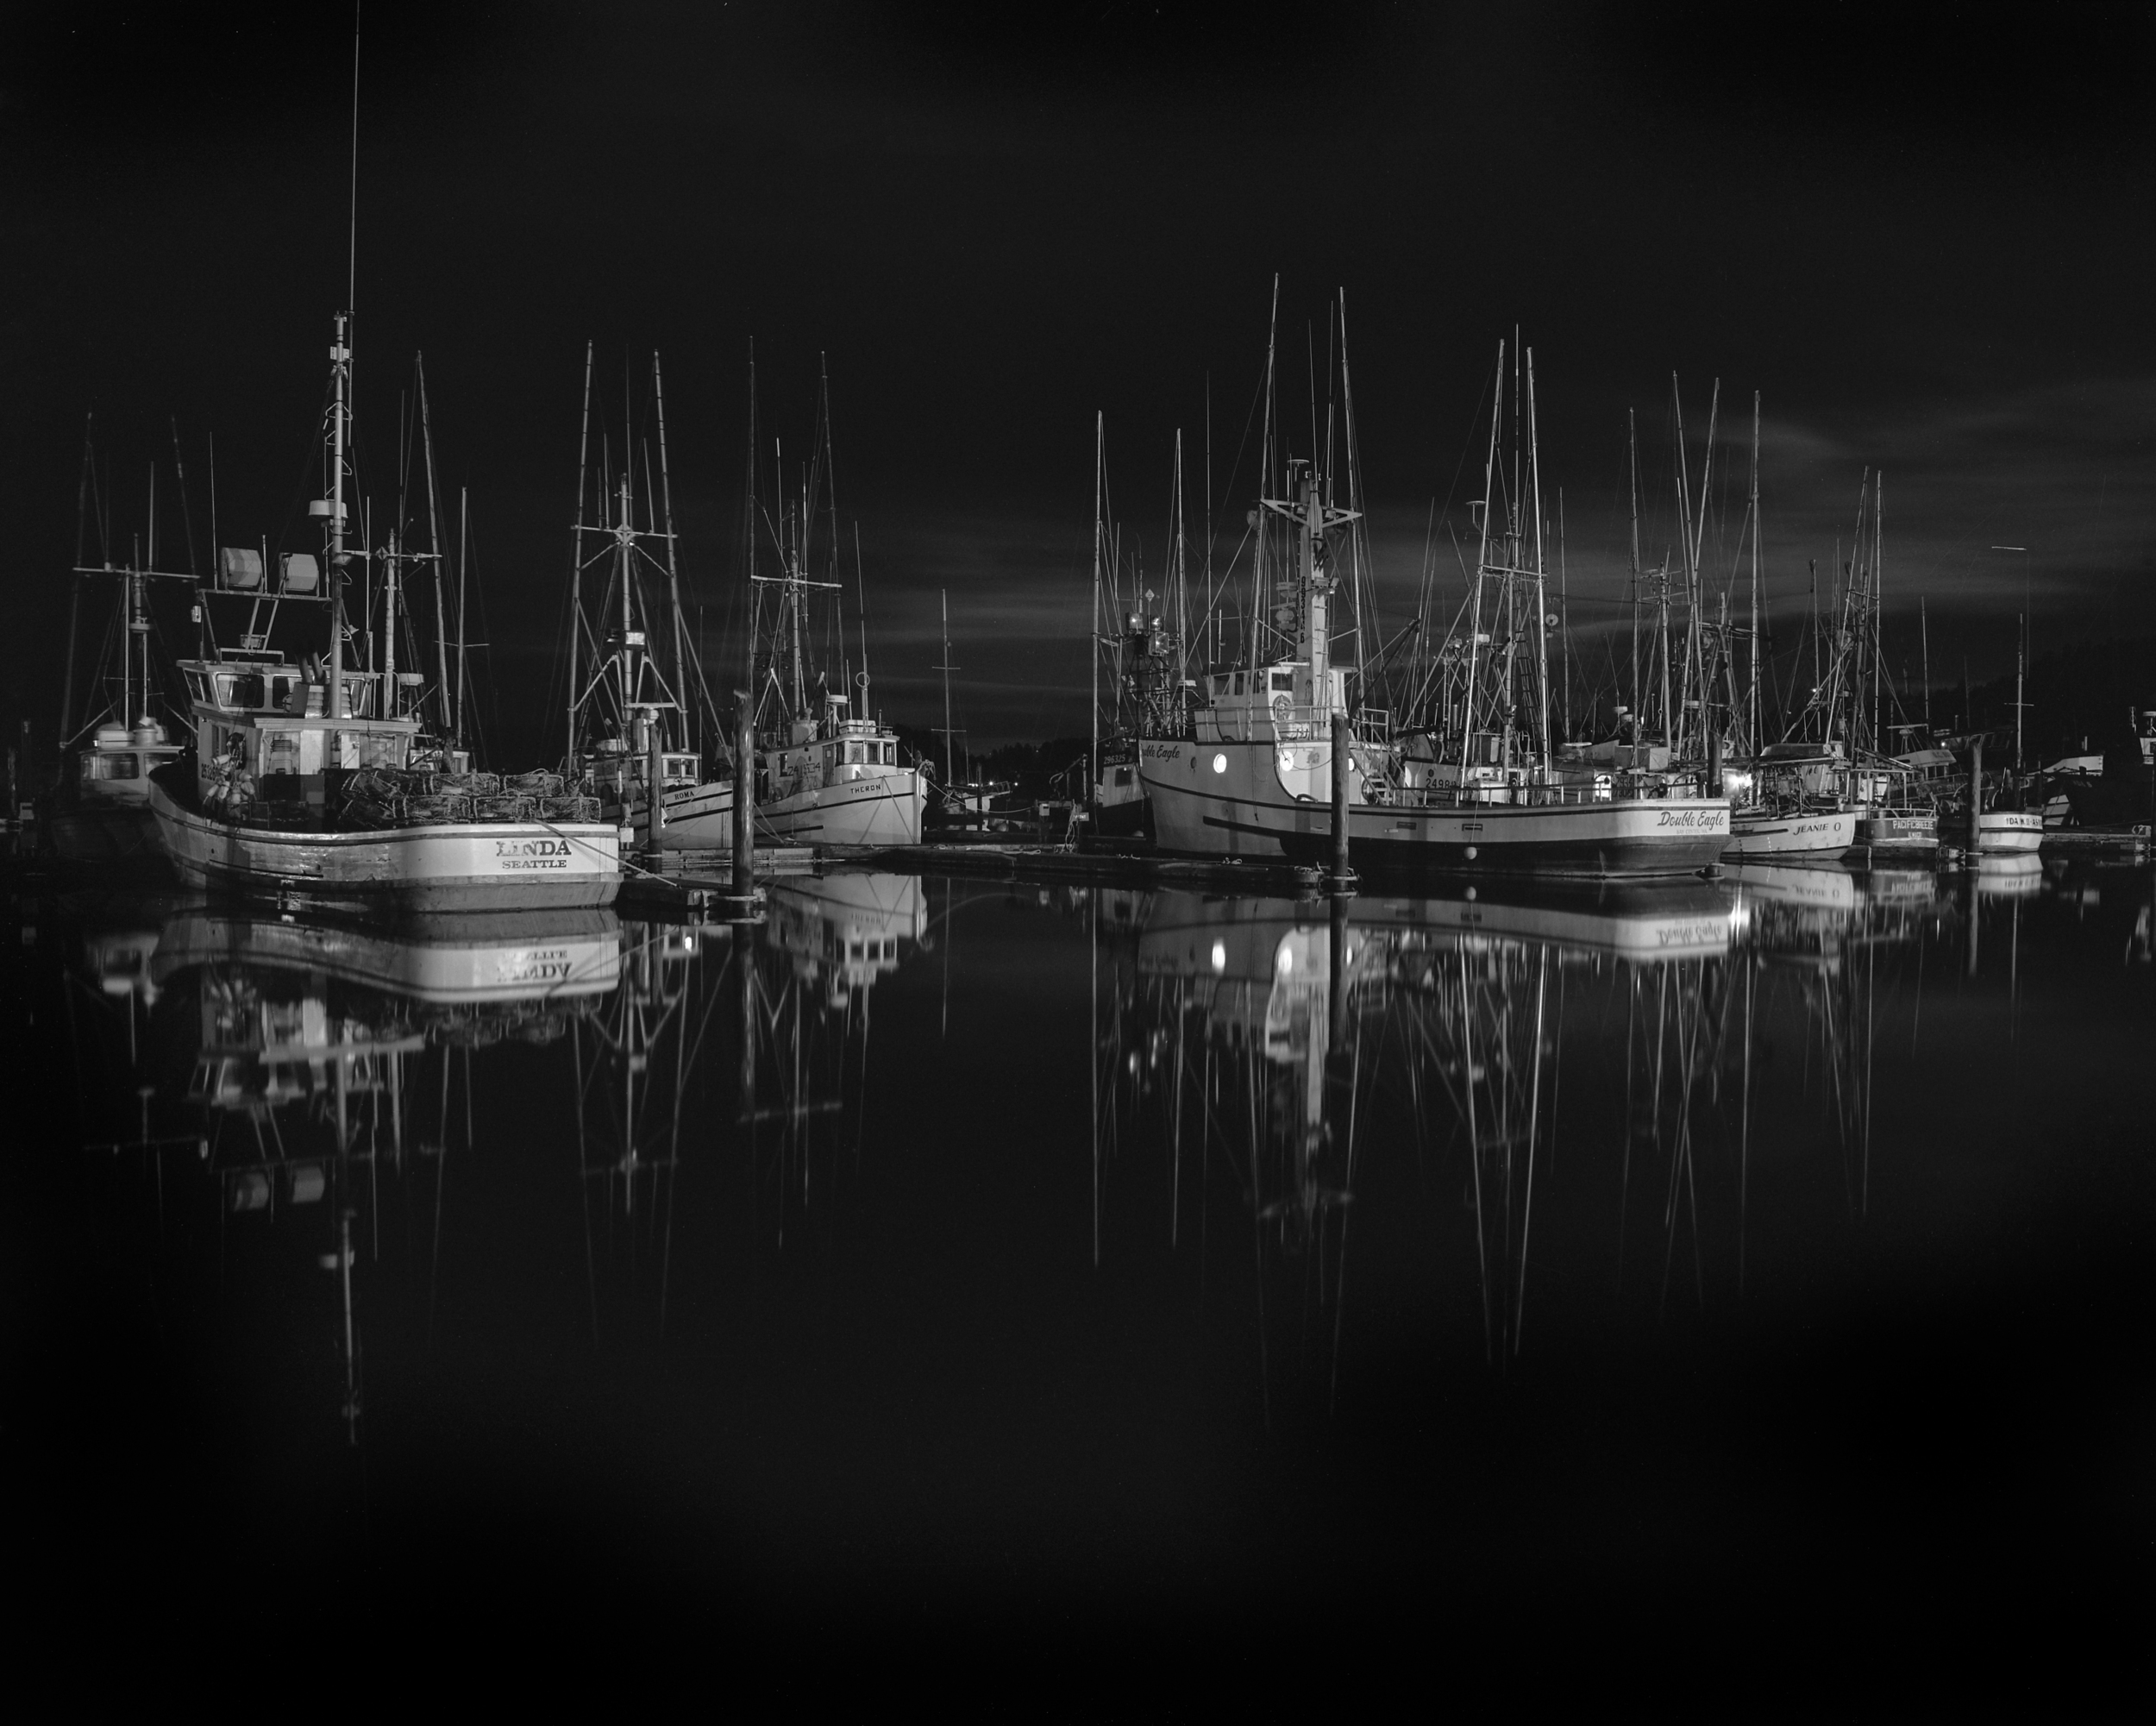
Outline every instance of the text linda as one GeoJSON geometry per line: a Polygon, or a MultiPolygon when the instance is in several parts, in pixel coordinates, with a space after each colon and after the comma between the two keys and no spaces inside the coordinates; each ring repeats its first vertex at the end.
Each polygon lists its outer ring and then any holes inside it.
{"type": "Polygon", "coordinates": [[[561,838],[550,838],[521,840],[496,840],[495,855],[499,867],[506,870],[549,870],[567,869],[571,853],[570,841],[561,838]]]}

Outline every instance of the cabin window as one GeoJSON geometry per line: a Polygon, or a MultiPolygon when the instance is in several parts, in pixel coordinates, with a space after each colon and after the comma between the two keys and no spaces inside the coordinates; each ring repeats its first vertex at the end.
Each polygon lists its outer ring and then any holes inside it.
{"type": "Polygon", "coordinates": [[[1276,670],[1270,674],[1270,688],[1275,692],[1293,692],[1293,672],[1276,670]]]}
{"type": "Polygon", "coordinates": [[[230,706],[257,709],[264,704],[264,681],[259,674],[248,673],[235,676],[229,680],[231,687],[230,706]]]}
{"type": "Polygon", "coordinates": [[[1244,679],[1243,672],[1233,674],[1232,683],[1232,694],[1238,695],[1244,694],[1244,679]]]}
{"type": "Polygon", "coordinates": [[[1114,784],[1119,787],[1127,787],[1131,784],[1131,769],[1127,766],[1120,766],[1115,769],[1114,784]]]}
{"type": "Polygon", "coordinates": [[[859,744],[850,743],[845,745],[845,758],[848,763],[853,764],[862,764],[865,760],[864,746],[859,744]]]}
{"type": "Polygon", "coordinates": [[[141,757],[130,752],[96,756],[86,757],[91,770],[87,776],[98,780],[127,780],[141,776],[141,757]]]}
{"type": "Polygon", "coordinates": [[[889,766],[896,764],[895,750],[897,746],[894,742],[886,742],[881,744],[880,754],[881,764],[889,766]]]}
{"type": "Polygon", "coordinates": [[[277,677],[271,681],[271,705],[279,710],[290,711],[292,681],[290,677],[277,677]]]}

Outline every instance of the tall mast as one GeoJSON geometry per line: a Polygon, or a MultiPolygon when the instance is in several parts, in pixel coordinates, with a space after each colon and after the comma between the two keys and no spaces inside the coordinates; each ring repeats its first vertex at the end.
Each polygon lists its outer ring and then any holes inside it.
{"type": "MultiPolygon", "coordinates": [[[[1672,372],[1672,396],[1677,461],[1677,486],[1680,511],[1679,554],[1683,561],[1687,604],[1687,631],[1684,668],[1685,689],[1688,694],[1694,688],[1694,644],[1697,619],[1691,567],[1692,536],[1688,465],[1677,376],[1672,372]]],[[[1665,741],[1677,751],[1683,741],[1683,696],[1673,694],[1667,686],[1665,671],[1665,741]]],[[[1664,590],[1666,597],[1667,576],[1665,570],[1664,590]]]]}
{"type": "Polygon", "coordinates": [[[461,750],[464,745],[465,687],[468,661],[466,600],[466,574],[468,561],[468,489],[460,486],[460,536],[458,563],[456,681],[452,735],[453,744],[461,750]]]}
{"type": "Polygon", "coordinates": [[[1183,697],[1182,687],[1185,672],[1185,622],[1187,602],[1187,577],[1181,428],[1175,430],[1174,458],[1174,516],[1172,537],[1173,565],[1171,584],[1175,624],[1175,685],[1170,693],[1166,712],[1180,734],[1183,697]]]}
{"type": "Polygon", "coordinates": [[[1557,653],[1562,668],[1559,692],[1564,699],[1559,721],[1565,728],[1565,742],[1572,742],[1572,588],[1565,571],[1565,486],[1557,487],[1557,653]]]}
{"type": "MultiPolygon", "coordinates": [[[[346,342],[350,314],[341,311],[335,317],[335,340],[331,349],[333,392],[329,455],[331,470],[328,536],[329,607],[329,718],[334,721],[346,718],[343,676],[344,612],[342,589],[350,557],[346,546],[345,476],[351,352],[346,342]]],[[[341,761],[342,746],[332,729],[329,753],[333,766],[341,761]]],[[[355,28],[355,93],[357,41],[355,28]]]]}
{"type": "MultiPolygon", "coordinates": [[[[750,704],[751,715],[761,700],[755,667],[757,588],[756,566],[759,504],[757,480],[758,430],[754,337],[749,342],[748,378],[749,417],[744,485],[743,606],[743,610],[742,691],[750,704]]],[[[736,784],[744,782],[740,775],[754,774],[754,762],[736,762],[736,784]]],[[[743,724],[737,715],[737,731],[743,724]]]]}
{"type": "MultiPolygon", "coordinates": [[[[1099,672],[1102,638],[1101,587],[1102,514],[1105,466],[1105,414],[1096,411],[1095,515],[1093,543],[1091,639],[1089,644],[1091,699],[1089,788],[1098,788],[1100,771],[1100,730],[1099,672]]],[[[945,675],[945,723],[949,725],[948,672],[945,675]]],[[[945,606],[945,661],[949,661],[946,593],[945,606]]],[[[949,749],[947,737],[947,784],[949,781],[949,749]]]]}
{"type": "Polygon", "coordinates": [[[1543,521],[1539,488],[1539,446],[1536,421],[1533,365],[1531,349],[1524,352],[1526,372],[1526,429],[1531,500],[1534,511],[1535,580],[1538,694],[1539,697],[1539,737],[1545,780],[1548,779],[1551,766],[1550,741],[1547,661],[1547,619],[1543,521]]]}
{"type": "Polygon", "coordinates": [[[1882,675],[1883,607],[1883,472],[1879,475],[1874,495],[1874,534],[1871,562],[1871,604],[1872,623],[1871,635],[1872,683],[1872,722],[1871,745],[1874,753],[1883,755],[1882,675]]]}
{"type": "Polygon", "coordinates": [[[1750,601],[1750,686],[1746,728],[1749,747],[1755,759],[1759,752],[1760,593],[1761,530],[1759,493],[1760,394],[1755,390],[1753,429],[1749,490],[1749,506],[1752,530],[1750,601]]]}
{"type": "MultiPolygon", "coordinates": [[[[1266,546],[1265,513],[1260,511],[1254,546],[1251,619],[1246,645],[1246,668],[1255,670],[1261,662],[1260,647],[1269,612],[1266,546]]],[[[1263,415],[1261,442],[1259,494],[1262,499],[1271,488],[1271,457],[1279,276],[1276,272],[1273,281],[1263,393],[1263,415]]]]}
{"type": "Polygon", "coordinates": [[[454,730],[446,611],[444,559],[435,458],[431,440],[430,417],[423,371],[423,354],[415,359],[429,505],[430,534],[429,543],[433,555],[434,591],[442,706],[446,730],[454,730]]]}
{"type": "MultiPolygon", "coordinates": [[[[945,784],[947,788],[955,783],[952,760],[952,740],[954,734],[951,721],[950,674],[956,668],[951,662],[948,629],[948,593],[946,589],[941,593],[943,651],[943,662],[937,668],[943,673],[943,684],[946,758],[945,784]]],[[[1097,775],[1097,711],[1096,707],[1096,756],[1095,767],[1097,775]]]]}
{"type": "Polygon", "coordinates": [[[1487,449],[1477,565],[1471,601],[1462,750],[1470,748],[1476,724],[1475,703],[1476,679],[1481,638],[1482,592],[1488,568],[1490,518],[1495,505],[1495,493],[1499,476],[1497,463],[1502,414],[1502,386],[1505,350],[1504,339],[1500,338],[1489,441],[1487,449]]]}
{"type": "Polygon", "coordinates": [[[594,342],[587,339],[580,447],[578,499],[572,525],[569,671],[566,714],[565,770],[573,775],[577,750],[576,717],[579,702],[580,650],[585,624],[581,607],[582,536],[585,527],[582,518],[588,486],[588,454],[594,342]]]}
{"type": "Polygon", "coordinates": [[[1639,596],[1640,567],[1639,525],[1639,499],[1635,412],[1627,408],[1627,438],[1630,474],[1632,624],[1632,699],[1634,738],[1638,737],[1644,718],[1640,685],[1639,596]]]}
{"type": "Polygon", "coordinates": [[[681,714],[683,745],[693,750],[696,746],[693,710],[688,700],[675,529],[672,509],[660,355],[655,350],[653,359],[655,400],[658,436],[661,486],[674,643],[674,690],[681,714]]]}

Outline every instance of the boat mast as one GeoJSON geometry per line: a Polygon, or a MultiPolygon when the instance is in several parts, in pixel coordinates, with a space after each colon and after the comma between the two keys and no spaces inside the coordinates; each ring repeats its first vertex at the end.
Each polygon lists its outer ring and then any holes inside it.
{"type": "MultiPolygon", "coordinates": [[[[1268,606],[1268,568],[1265,549],[1267,540],[1264,511],[1257,513],[1253,553],[1252,603],[1246,643],[1246,669],[1256,670],[1261,661],[1260,649],[1267,625],[1268,606]]],[[[1261,499],[1271,489],[1271,461],[1279,276],[1276,272],[1273,281],[1263,393],[1263,418],[1261,436],[1259,493],[1261,499]]]]}
{"type": "Polygon", "coordinates": [[[1640,569],[1636,430],[1635,411],[1627,408],[1627,437],[1630,474],[1632,623],[1632,710],[1635,743],[1645,714],[1641,703],[1639,619],[1640,616],[1640,569]]]}
{"type": "Polygon", "coordinates": [[[466,604],[466,574],[468,560],[468,488],[460,486],[460,536],[458,563],[456,684],[452,738],[454,745],[461,750],[464,745],[465,686],[468,663],[468,643],[466,604]]]}
{"type": "Polygon", "coordinates": [[[1749,750],[1756,760],[1760,750],[1759,706],[1760,640],[1759,597],[1760,599],[1761,524],[1759,499],[1760,394],[1755,390],[1754,417],[1749,492],[1749,506],[1752,530],[1750,599],[1750,687],[1746,729],[1749,750]]]}
{"type": "Polygon", "coordinates": [[[433,565],[438,668],[441,682],[441,705],[446,730],[453,729],[444,571],[443,543],[438,500],[438,489],[422,352],[415,359],[429,517],[429,540],[433,565]]]}
{"type": "Polygon", "coordinates": [[[1482,595],[1488,571],[1490,518],[1495,503],[1494,493],[1499,477],[1497,458],[1502,416],[1502,383],[1506,342],[1501,337],[1496,361],[1496,386],[1494,392],[1490,435],[1487,449],[1477,565],[1470,605],[1469,652],[1464,693],[1462,766],[1464,770],[1472,745],[1476,723],[1475,702],[1477,662],[1482,637],[1482,595]]]}
{"type": "MultiPolygon", "coordinates": [[[[1102,643],[1101,592],[1102,512],[1105,466],[1105,414],[1096,410],[1095,514],[1093,541],[1091,640],[1089,645],[1091,700],[1089,787],[1098,788],[1100,777],[1100,729],[1099,671],[1102,643]]],[[[949,756],[948,728],[950,721],[947,669],[944,676],[947,769],[945,783],[949,784],[949,756]]],[[[944,604],[944,661],[949,661],[946,592],[944,604]]]]}
{"type": "Polygon", "coordinates": [[[585,622],[581,608],[582,536],[585,530],[582,516],[588,485],[588,452],[594,344],[588,338],[580,444],[578,499],[572,525],[571,604],[568,682],[566,712],[565,771],[573,777],[577,751],[576,716],[580,704],[580,650],[585,622]]]}
{"type": "Polygon", "coordinates": [[[1874,534],[1871,562],[1871,598],[1872,624],[1871,640],[1872,681],[1872,730],[1870,747],[1875,754],[1885,754],[1882,742],[1883,706],[1881,661],[1883,657],[1883,472],[1878,477],[1874,496],[1874,534]]]}
{"type": "MultiPolygon", "coordinates": [[[[347,718],[343,678],[344,612],[342,589],[350,557],[345,544],[346,507],[344,500],[351,351],[346,342],[350,313],[340,311],[335,318],[335,340],[330,351],[333,388],[329,450],[331,486],[328,515],[328,559],[329,566],[329,647],[328,717],[333,721],[347,718]]],[[[334,727],[329,731],[331,765],[339,765],[342,747],[334,727]]],[[[357,41],[355,30],[355,89],[357,41]]]]}
{"type": "MultiPolygon", "coordinates": [[[[950,674],[957,668],[951,664],[948,626],[948,593],[946,589],[941,592],[943,653],[943,663],[937,667],[943,675],[943,713],[944,724],[942,729],[945,738],[946,759],[945,785],[947,789],[954,784],[952,757],[952,739],[955,734],[951,724],[950,674]]],[[[1095,766],[1097,784],[1097,710],[1096,706],[1095,745],[1095,766]]]]}
{"type": "Polygon", "coordinates": [[[1187,605],[1187,574],[1181,428],[1175,430],[1174,458],[1174,518],[1172,540],[1173,564],[1171,590],[1174,595],[1175,683],[1166,706],[1166,717],[1178,736],[1182,733],[1181,719],[1184,703],[1183,685],[1185,672],[1185,624],[1187,605]]]}
{"type": "Polygon", "coordinates": [[[689,702],[678,567],[677,543],[671,505],[670,484],[660,356],[655,348],[653,361],[655,402],[657,426],[665,541],[667,549],[669,599],[673,624],[675,695],[680,705],[684,748],[696,749],[693,712],[689,702]]]}
{"type": "Polygon", "coordinates": [[[1535,414],[1534,374],[1532,350],[1526,350],[1526,430],[1532,504],[1534,511],[1535,581],[1539,732],[1542,768],[1546,782],[1551,766],[1550,741],[1547,661],[1547,618],[1543,521],[1539,490],[1539,445],[1535,414]]]}

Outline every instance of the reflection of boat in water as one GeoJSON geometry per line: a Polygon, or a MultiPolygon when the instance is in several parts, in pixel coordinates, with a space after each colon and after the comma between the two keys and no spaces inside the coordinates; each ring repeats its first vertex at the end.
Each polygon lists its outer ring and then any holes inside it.
{"type": "Polygon", "coordinates": [[[840,1006],[897,966],[906,949],[921,941],[927,926],[926,901],[920,878],[885,873],[842,872],[822,876],[797,878],[774,884],[768,890],[767,917],[772,942],[794,957],[803,976],[824,980],[831,1004],[840,1006]]]}
{"type": "Polygon", "coordinates": [[[1503,885],[1420,898],[1373,896],[1358,899],[1350,914],[1351,924],[1461,931],[1494,937],[1555,943],[1569,949],[1602,953],[1634,960],[1714,955],[1727,951],[1732,937],[1732,899],[1727,893],[1708,882],[1679,880],[1663,884],[1613,882],[1568,890],[1563,884],[1550,883],[1531,893],[1503,885]]]}
{"type": "Polygon", "coordinates": [[[899,967],[927,934],[927,905],[924,885],[917,876],[843,870],[824,876],[789,879],[768,889],[766,928],[754,947],[755,962],[741,970],[741,1108],[760,1190],[774,1189],[777,1239],[811,1208],[820,1208],[840,1176],[841,1160],[832,1156],[843,1135],[858,1148],[860,1085],[866,1070],[872,986],[899,967]],[[852,1135],[845,1135],[849,1086],[854,1097],[852,1135]]]}
{"type": "Polygon", "coordinates": [[[611,909],[585,908],[549,912],[483,913],[411,919],[391,926],[192,911],[170,919],[160,935],[157,963],[166,971],[216,963],[295,967],[401,995],[447,1005],[600,993],[615,987],[620,967],[620,923],[611,909]]]}
{"type": "MultiPolygon", "coordinates": [[[[1465,1199],[1476,1233],[1487,1343],[1493,1353],[1516,1350],[1526,1298],[1526,1255],[1538,1168],[1548,1155],[1557,1114],[1560,1047],[1570,978],[1629,979],[1666,994],[1655,1044],[1720,1012],[1735,923],[1730,895],[1709,883],[1686,881],[1507,893],[1461,887],[1445,895],[1362,897],[1352,901],[1210,900],[1174,892],[1150,895],[1128,962],[1111,971],[1112,1001],[1097,1006],[1099,1143],[1113,1145],[1152,1116],[1167,1140],[1177,1213],[1191,1162],[1226,1160],[1269,1248],[1262,1277],[1306,1279],[1303,1302],[1258,1294],[1262,1304],[1291,1313],[1314,1297],[1338,1326],[1358,1164],[1374,1150],[1412,1144],[1420,1159],[1465,1146],[1465,1199]]],[[[1664,1139],[1670,1139],[1695,1086],[1645,1052],[1664,1139]]],[[[1695,1029],[1683,1070],[1704,1072],[1695,1029]]]]}
{"type": "Polygon", "coordinates": [[[2043,863],[2034,849],[2016,852],[1985,853],[1976,858],[1975,878],[1977,893],[1987,897],[2027,897],[2040,893],[2043,883],[2043,863]]]}
{"type": "MultiPolygon", "coordinates": [[[[1353,900],[1211,900],[1168,891],[1141,896],[1119,941],[1102,906],[1103,996],[1096,999],[1096,1157],[1104,1181],[1125,1182],[1133,1146],[1152,1146],[1169,1183],[1169,1234],[1188,1231],[1194,1165],[1235,1170],[1239,1202],[1261,1230],[1260,1312],[1291,1314],[1296,1334],[1269,1341],[1268,1369],[1322,1331],[1326,1373],[1337,1363],[1348,1221],[1373,1202],[1396,1206],[1426,1190],[1457,1192],[1473,1240],[1444,1246],[1461,1214],[1435,1204],[1426,1214],[1437,1261],[1474,1265],[1483,1346],[1493,1361],[1518,1352],[1526,1327],[1531,1265],[1587,1245],[1614,1254],[1614,1283],[1660,1311],[1685,1284],[1702,1305],[1716,1286],[1742,1285],[1752,1165],[1764,1142],[1777,1162],[1839,1145],[1832,1175],[1853,1215],[1868,1194],[1873,1026],[1898,953],[1946,926],[1952,909],[1902,871],[1862,876],[1830,869],[1741,866],[1730,881],[1353,900]],[[1577,1221],[1577,1207],[1608,1200],[1617,1227],[1577,1221]],[[1651,1213],[1652,1251],[1626,1245],[1651,1213]],[[1803,1062],[1773,1061],[1777,1048],[1801,1046],[1803,1062]]],[[[1538,1268],[1572,1289],[1595,1270],[1538,1268]]],[[[1401,1221],[1356,1222],[1396,1236],[1401,1221]]]]}
{"type": "MultiPolygon", "coordinates": [[[[621,926],[610,911],[584,911],[423,919],[385,929],[173,904],[115,908],[124,914],[83,931],[79,964],[102,998],[128,1007],[126,1072],[107,1077],[135,1130],[95,1147],[148,1156],[163,1211],[173,1200],[172,1176],[206,1177],[220,1210],[241,1228],[317,1233],[318,1265],[335,1277],[342,1423],[356,1444],[361,1402],[360,1291],[385,1230],[430,1214],[438,1247],[440,1183],[452,1145],[473,1143],[472,1051],[505,1039],[547,1044],[559,1039],[615,989],[621,970],[621,926]],[[150,1008],[148,1051],[140,1049],[137,1006],[150,1008]]],[[[77,1020],[78,1071],[110,1033],[77,1020]]]]}

